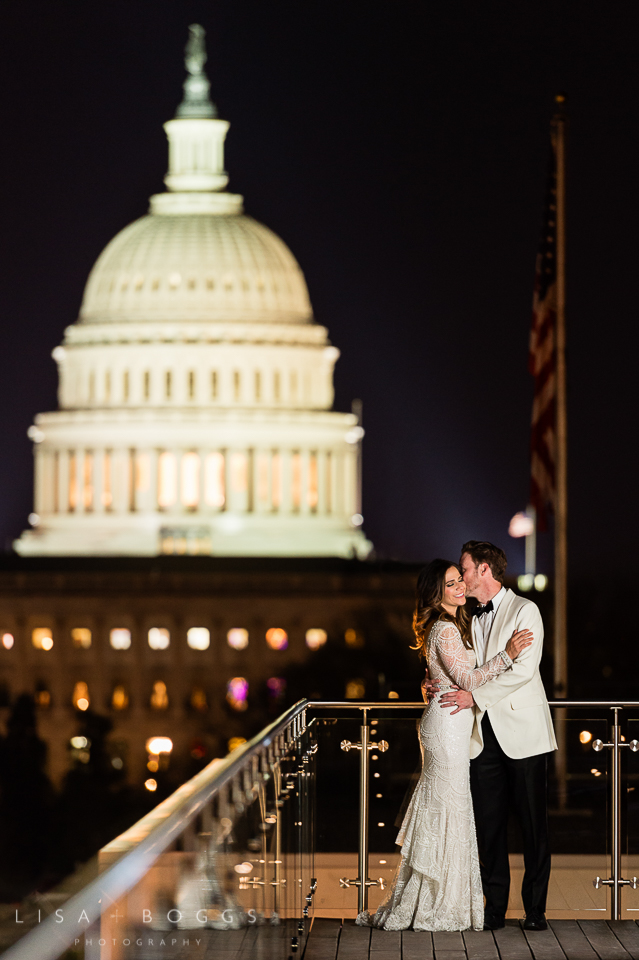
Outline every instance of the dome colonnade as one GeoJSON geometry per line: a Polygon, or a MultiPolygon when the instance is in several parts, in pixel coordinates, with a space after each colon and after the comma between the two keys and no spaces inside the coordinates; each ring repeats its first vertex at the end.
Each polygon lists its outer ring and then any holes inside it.
{"type": "Polygon", "coordinates": [[[252,556],[366,556],[371,546],[362,533],[358,488],[358,460],[363,432],[353,414],[333,412],[333,367],[339,355],[324,327],[315,324],[303,274],[289,249],[273,232],[244,214],[242,197],[225,191],[223,145],[228,128],[209,99],[202,34],[192,33],[184,98],[174,119],[165,124],[169,145],[168,191],[151,198],[149,213],[120,232],[106,247],[89,275],[78,321],[66,330],[63,344],[52,351],[59,370],[59,410],[38,415],[29,432],[35,451],[35,502],[31,528],[15,544],[24,555],[153,555],[161,552],[252,556]]]}

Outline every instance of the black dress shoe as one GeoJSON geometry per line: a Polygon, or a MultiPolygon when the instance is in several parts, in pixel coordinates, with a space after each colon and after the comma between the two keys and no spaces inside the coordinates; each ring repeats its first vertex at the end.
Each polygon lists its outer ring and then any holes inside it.
{"type": "Polygon", "coordinates": [[[547,930],[548,926],[545,916],[541,913],[531,913],[526,916],[523,926],[525,930],[532,931],[540,931],[547,930]]]}
{"type": "Polygon", "coordinates": [[[483,931],[495,930],[504,928],[505,924],[505,919],[503,915],[489,914],[485,914],[483,931]]]}

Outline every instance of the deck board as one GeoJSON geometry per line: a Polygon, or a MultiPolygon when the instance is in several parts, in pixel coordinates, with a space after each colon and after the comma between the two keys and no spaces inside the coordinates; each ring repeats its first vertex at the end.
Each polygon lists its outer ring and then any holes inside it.
{"type": "Polygon", "coordinates": [[[499,960],[499,953],[493,936],[491,931],[481,931],[469,930],[463,932],[463,938],[465,945],[468,960],[499,960]]]}
{"type": "MultiPolygon", "coordinates": [[[[552,920],[550,926],[557,938],[568,960],[597,960],[597,954],[589,942],[586,936],[575,920],[552,920]]],[[[593,921],[597,922],[604,924],[604,921],[593,921]]]]}
{"type": "Polygon", "coordinates": [[[370,944],[370,960],[398,960],[402,960],[402,941],[401,932],[397,931],[386,931],[378,929],[372,929],[370,944]]]}
{"type": "Polygon", "coordinates": [[[424,931],[403,931],[402,936],[402,960],[432,960],[433,956],[433,947],[432,934],[424,931]]]}
{"type": "Polygon", "coordinates": [[[549,927],[546,931],[523,931],[529,947],[533,954],[534,960],[565,960],[565,954],[561,947],[553,930],[549,927]]]}
{"type": "Polygon", "coordinates": [[[506,920],[506,924],[504,928],[493,931],[494,938],[502,960],[531,960],[531,953],[528,943],[518,920],[506,920]]]}
{"type": "Polygon", "coordinates": [[[304,954],[304,960],[335,960],[338,948],[338,943],[341,932],[341,921],[336,919],[315,918],[313,922],[304,954]]]}
{"type": "Polygon", "coordinates": [[[634,921],[620,920],[616,921],[610,920],[606,923],[622,944],[630,956],[635,960],[639,960],[639,927],[634,921]]]}
{"type": "Polygon", "coordinates": [[[599,922],[591,920],[577,922],[601,960],[629,960],[629,955],[619,940],[605,922],[599,922]]]}

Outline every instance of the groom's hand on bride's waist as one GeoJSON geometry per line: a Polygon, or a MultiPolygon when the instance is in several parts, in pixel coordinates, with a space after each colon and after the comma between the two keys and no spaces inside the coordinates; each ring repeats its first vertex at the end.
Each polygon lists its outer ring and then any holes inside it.
{"type": "Polygon", "coordinates": [[[444,708],[452,708],[450,716],[454,715],[464,709],[471,708],[474,704],[474,699],[472,693],[458,688],[452,690],[443,694],[439,701],[440,706],[444,708]]]}

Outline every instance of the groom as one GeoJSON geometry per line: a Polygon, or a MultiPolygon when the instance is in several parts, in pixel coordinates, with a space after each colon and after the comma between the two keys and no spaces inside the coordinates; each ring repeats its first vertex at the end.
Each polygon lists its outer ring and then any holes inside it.
{"type": "Polygon", "coordinates": [[[543,643],[543,625],[537,605],[502,586],[508,560],[503,551],[490,542],[469,541],[462,547],[460,565],[468,596],[476,598],[479,604],[472,618],[472,637],[478,665],[482,665],[502,650],[515,630],[530,629],[534,637],[532,645],[519,656],[510,669],[471,692],[456,690],[442,695],[441,706],[456,707],[453,713],[472,706],[475,718],[471,741],[471,786],[475,815],[484,894],[486,898],[485,930],[504,927],[509,894],[510,876],[507,841],[507,828],[510,811],[516,812],[523,834],[525,871],[522,887],[522,897],[526,915],[524,930],[543,930],[547,928],[545,909],[551,862],[547,826],[547,753],[557,748],[550,712],[539,672],[543,643]]]}

